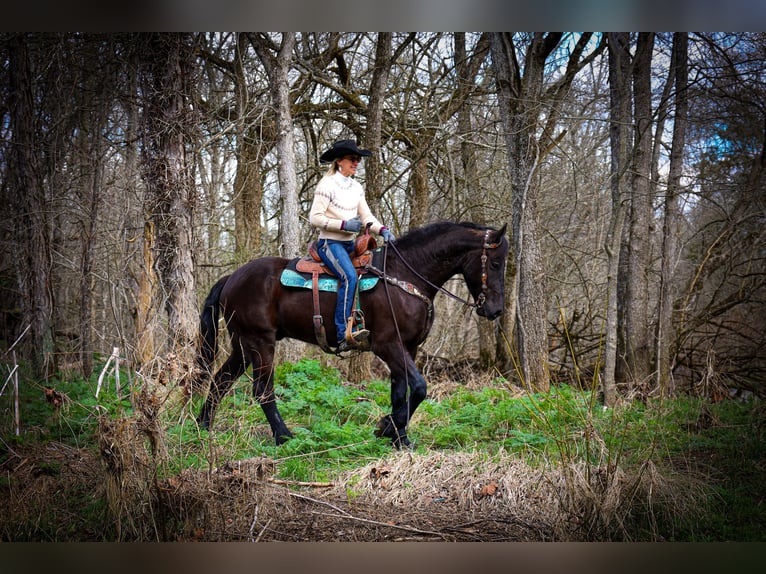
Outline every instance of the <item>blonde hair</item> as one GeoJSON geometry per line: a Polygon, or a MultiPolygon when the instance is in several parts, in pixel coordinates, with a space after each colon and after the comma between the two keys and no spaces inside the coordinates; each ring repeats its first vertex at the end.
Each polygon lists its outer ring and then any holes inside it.
{"type": "Polygon", "coordinates": [[[338,160],[342,158],[336,158],[334,159],[333,159],[326,173],[324,174],[327,176],[331,176],[335,174],[338,170],[338,160]]]}

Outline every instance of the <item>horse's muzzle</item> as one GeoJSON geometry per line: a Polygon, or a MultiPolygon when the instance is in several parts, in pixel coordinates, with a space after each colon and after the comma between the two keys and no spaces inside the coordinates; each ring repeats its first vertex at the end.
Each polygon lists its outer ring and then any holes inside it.
{"type": "Polygon", "coordinates": [[[502,309],[498,309],[494,310],[489,309],[485,306],[477,308],[477,313],[478,315],[486,318],[491,321],[499,317],[503,313],[502,309]]]}

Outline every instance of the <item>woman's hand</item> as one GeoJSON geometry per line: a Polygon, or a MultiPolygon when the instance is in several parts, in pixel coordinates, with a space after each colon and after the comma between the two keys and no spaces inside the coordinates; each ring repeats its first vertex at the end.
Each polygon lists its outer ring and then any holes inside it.
{"type": "Polygon", "coordinates": [[[380,234],[382,237],[385,243],[392,241],[396,240],[395,239],[394,235],[385,227],[384,226],[381,230],[380,234]]]}
{"type": "Polygon", "coordinates": [[[351,218],[353,219],[343,221],[341,228],[342,230],[350,232],[357,233],[362,230],[362,221],[357,217],[351,218]]]}

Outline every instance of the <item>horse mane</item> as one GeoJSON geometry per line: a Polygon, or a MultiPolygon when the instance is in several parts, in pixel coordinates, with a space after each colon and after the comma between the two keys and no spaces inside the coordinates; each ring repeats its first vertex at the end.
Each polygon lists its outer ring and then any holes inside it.
{"type": "Polygon", "coordinates": [[[477,230],[485,231],[488,227],[469,222],[462,222],[440,221],[435,223],[428,224],[421,227],[415,228],[396,239],[397,249],[405,253],[407,262],[416,268],[430,265],[432,259],[444,257],[455,245],[455,237],[450,238],[456,231],[477,230]]]}
{"type": "Polygon", "coordinates": [[[413,229],[404,234],[396,240],[399,245],[405,245],[411,243],[421,243],[426,240],[428,240],[435,236],[440,236],[450,232],[457,228],[476,229],[482,230],[487,228],[471,222],[464,222],[440,221],[419,227],[413,229]]]}
{"type": "Polygon", "coordinates": [[[464,222],[440,221],[413,229],[396,239],[398,247],[406,248],[424,243],[434,237],[438,237],[446,235],[456,229],[466,229],[485,230],[489,228],[472,222],[464,222]]]}

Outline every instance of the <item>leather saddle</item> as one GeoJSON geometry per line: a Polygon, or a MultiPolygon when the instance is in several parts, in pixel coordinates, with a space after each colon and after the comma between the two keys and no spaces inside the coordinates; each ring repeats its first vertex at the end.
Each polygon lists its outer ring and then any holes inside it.
{"type": "MultiPolygon", "coordinates": [[[[337,353],[328,345],[319,304],[319,275],[325,275],[335,278],[335,274],[326,266],[322,262],[317,250],[317,241],[311,241],[308,249],[309,255],[297,260],[295,264],[295,270],[300,273],[311,275],[313,307],[313,315],[312,320],[317,341],[321,349],[329,353],[337,353]]],[[[373,261],[374,251],[377,247],[377,242],[367,229],[365,234],[358,236],[355,241],[355,249],[351,259],[359,274],[364,274],[373,261]]],[[[364,330],[364,316],[360,309],[356,309],[349,319],[348,331],[355,322],[360,329],[364,330]]],[[[364,350],[365,346],[356,347],[364,350]]]]}
{"type": "MultiPolygon", "coordinates": [[[[317,273],[321,275],[326,274],[334,277],[335,275],[322,261],[318,253],[317,241],[311,241],[308,247],[308,256],[299,259],[296,263],[296,272],[312,274],[317,273]]],[[[364,234],[356,238],[355,243],[355,249],[351,259],[353,266],[357,269],[366,269],[372,261],[372,253],[377,247],[377,243],[374,237],[368,234],[364,234]]]]}

